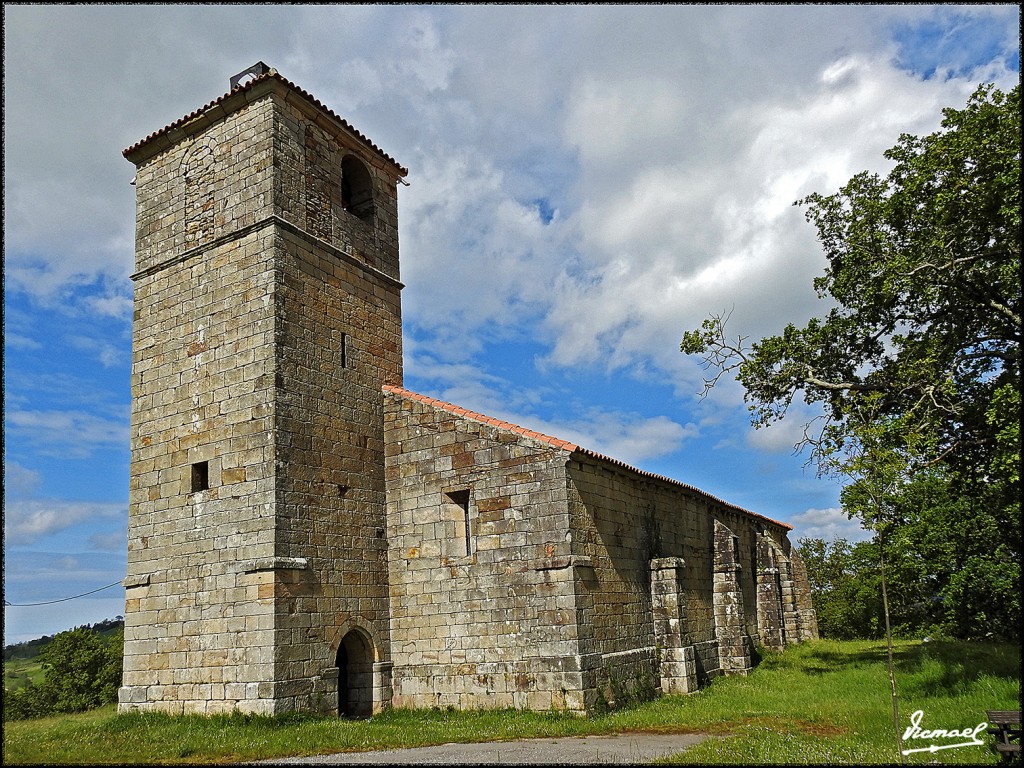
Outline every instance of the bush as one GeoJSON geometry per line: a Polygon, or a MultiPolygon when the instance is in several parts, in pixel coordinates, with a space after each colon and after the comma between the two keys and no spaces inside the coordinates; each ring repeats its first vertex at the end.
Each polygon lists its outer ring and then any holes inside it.
{"type": "Polygon", "coordinates": [[[3,699],[3,715],[5,720],[18,720],[44,716],[53,712],[52,703],[44,686],[30,684],[24,687],[9,691],[5,691],[3,699]]]}
{"type": "Polygon", "coordinates": [[[39,654],[39,659],[46,672],[45,682],[6,693],[4,700],[4,719],[22,719],[56,713],[79,712],[116,701],[122,675],[123,637],[121,633],[106,642],[95,630],[82,627],[55,635],[39,654]]]}

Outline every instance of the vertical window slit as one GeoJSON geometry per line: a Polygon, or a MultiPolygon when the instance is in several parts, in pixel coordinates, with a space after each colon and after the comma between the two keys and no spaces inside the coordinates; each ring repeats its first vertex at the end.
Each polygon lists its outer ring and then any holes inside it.
{"type": "Polygon", "coordinates": [[[469,500],[470,496],[469,490],[447,491],[445,495],[447,502],[457,509],[453,509],[456,525],[456,535],[465,543],[465,555],[473,554],[473,547],[469,500]]]}
{"type": "Polygon", "coordinates": [[[209,489],[209,461],[203,461],[192,464],[191,471],[191,491],[194,492],[204,491],[209,489]]]}

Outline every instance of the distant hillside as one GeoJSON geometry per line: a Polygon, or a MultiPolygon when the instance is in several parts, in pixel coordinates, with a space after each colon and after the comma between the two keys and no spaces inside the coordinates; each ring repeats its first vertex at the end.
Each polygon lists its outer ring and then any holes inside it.
{"type": "MultiPolygon", "coordinates": [[[[53,638],[52,636],[44,636],[39,638],[10,645],[4,646],[3,657],[4,662],[18,659],[31,659],[36,657],[39,653],[53,638]]],[[[119,616],[114,619],[109,619],[90,625],[81,625],[85,628],[93,630],[106,638],[113,635],[124,626],[123,617],[119,616]]]]}

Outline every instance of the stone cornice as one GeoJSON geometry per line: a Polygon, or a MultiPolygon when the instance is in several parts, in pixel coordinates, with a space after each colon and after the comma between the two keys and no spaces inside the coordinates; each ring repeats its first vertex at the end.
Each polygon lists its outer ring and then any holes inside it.
{"type": "Polygon", "coordinates": [[[244,226],[201,245],[186,250],[131,275],[130,278],[134,281],[153,275],[170,267],[187,261],[198,256],[207,251],[242,238],[267,227],[274,225],[314,245],[327,251],[340,260],[362,270],[373,277],[400,289],[404,288],[404,283],[357,259],[351,254],[301,228],[276,214],[273,214],[263,220],[244,226]]]}

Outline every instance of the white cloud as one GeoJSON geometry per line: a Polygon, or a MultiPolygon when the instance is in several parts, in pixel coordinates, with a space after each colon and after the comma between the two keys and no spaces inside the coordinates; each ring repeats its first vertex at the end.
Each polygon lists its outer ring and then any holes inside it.
{"type": "Polygon", "coordinates": [[[88,538],[88,545],[90,550],[123,553],[127,551],[127,528],[119,528],[118,530],[110,532],[91,534],[88,538]]]}
{"type": "Polygon", "coordinates": [[[40,472],[24,467],[16,461],[4,460],[4,497],[30,496],[39,486],[42,480],[40,472]]]}
{"type": "Polygon", "coordinates": [[[686,441],[696,437],[700,432],[694,424],[682,425],[665,416],[647,417],[627,413],[599,411],[595,410],[582,419],[553,424],[553,428],[558,430],[555,436],[575,442],[583,447],[611,457],[637,467],[642,467],[644,462],[672,454],[680,450],[686,441]]]}
{"type": "Polygon", "coordinates": [[[465,363],[446,363],[429,354],[420,353],[411,355],[412,364],[405,372],[419,380],[429,381],[438,399],[460,405],[491,416],[496,409],[508,407],[509,399],[516,400],[516,395],[507,391],[511,388],[504,380],[476,366],[465,363]]]}
{"type": "MultiPolygon", "coordinates": [[[[863,56],[821,61],[793,91],[780,93],[777,84],[766,88],[764,98],[696,104],[685,85],[655,79],[643,85],[627,80],[584,84],[575,91],[568,107],[567,133],[579,147],[582,178],[578,223],[585,251],[584,279],[567,279],[556,295],[570,299],[549,309],[547,326],[555,340],[550,360],[566,366],[606,359],[622,364],[648,355],[656,365],[668,367],[679,334],[710,314],[735,306],[734,327],[756,339],[822,311],[810,281],[825,266],[812,230],[792,201],[812,191],[831,192],[862,168],[886,169],[883,153],[902,132],[923,133],[937,128],[942,105],[963,103],[976,84],[967,81],[923,82],[891,67],[887,60],[863,56]]],[[[762,66],[753,78],[775,77],[770,66],[762,66]]]]}
{"type": "Polygon", "coordinates": [[[83,523],[92,523],[100,519],[126,519],[127,504],[50,499],[14,499],[5,501],[4,522],[5,545],[21,545],[33,543],[45,537],[83,523]]]}
{"type": "MultiPolygon", "coordinates": [[[[550,365],[625,368],[644,360],[661,371],[676,372],[678,335],[711,312],[736,305],[735,323],[756,338],[816,311],[809,279],[822,265],[814,234],[790,202],[811,190],[828,191],[860,169],[881,164],[880,152],[903,130],[924,131],[937,125],[941,105],[961,104],[975,82],[965,77],[922,81],[895,66],[895,46],[878,31],[895,22],[943,18],[943,9],[784,7],[414,7],[398,10],[355,7],[253,7],[242,14],[221,7],[71,7],[8,8],[6,144],[13,147],[7,192],[8,275],[13,287],[51,298],[104,274],[122,282],[131,269],[131,170],[119,150],[220,93],[228,75],[261,57],[336,109],[410,167],[413,187],[402,190],[402,229],[407,319],[436,336],[439,353],[461,360],[539,317],[550,365]],[[553,201],[560,215],[546,226],[536,211],[537,199],[553,201]],[[55,208],[63,212],[59,227],[35,212],[55,208]],[[200,61],[182,57],[182,50],[218,51],[200,61]],[[234,31],[229,41],[217,31],[226,24],[234,31]],[[89,88],[78,82],[81,70],[89,73],[89,88]]],[[[96,312],[125,313],[128,293],[91,301],[96,312]]]]}
{"type": "Polygon", "coordinates": [[[108,418],[84,411],[34,410],[11,408],[5,411],[6,429],[32,446],[42,455],[82,458],[87,458],[97,449],[103,447],[123,447],[128,445],[129,434],[128,413],[124,419],[108,418]]]}
{"type": "Polygon", "coordinates": [[[31,350],[41,349],[43,345],[34,339],[30,337],[7,330],[4,331],[4,344],[12,349],[31,350]]]}
{"type": "Polygon", "coordinates": [[[567,408],[560,419],[545,419],[524,411],[513,413],[506,408],[498,407],[496,411],[487,414],[554,437],[572,442],[582,447],[638,467],[647,461],[675,453],[689,440],[700,434],[697,426],[692,424],[682,425],[665,416],[648,417],[634,413],[592,408],[574,417],[567,408]]]}
{"type": "Polygon", "coordinates": [[[413,223],[403,242],[404,253],[413,254],[403,262],[403,280],[410,286],[405,293],[405,315],[436,336],[433,350],[455,361],[480,349],[483,340],[522,332],[522,324],[554,301],[551,281],[561,268],[557,253],[561,238],[557,226],[544,225],[537,207],[514,198],[504,174],[493,166],[487,157],[475,151],[442,145],[423,157],[414,186],[403,192],[402,217],[413,223]]]}
{"type": "Polygon", "coordinates": [[[811,508],[790,517],[788,522],[795,527],[790,537],[795,541],[800,538],[817,538],[829,541],[836,539],[844,539],[851,543],[870,540],[873,535],[861,526],[857,519],[851,520],[841,508],[815,509],[811,508]]]}
{"type": "Polygon", "coordinates": [[[126,283],[121,283],[119,287],[123,290],[119,292],[108,292],[104,295],[90,295],[83,298],[83,305],[89,312],[99,316],[126,319],[131,319],[133,307],[133,298],[130,291],[130,286],[126,283]]]}
{"type": "Polygon", "coordinates": [[[112,367],[119,364],[131,355],[129,347],[125,345],[123,341],[119,339],[117,344],[105,339],[89,336],[71,335],[66,338],[69,344],[74,348],[90,354],[106,368],[112,367]]]}
{"type": "Polygon", "coordinates": [[[772,454],[793,453],[797,451],[798,446],[803,450],[809,450],[803,446],[804,439],[817,437],[824,422],[820,410],[809,408],[798,399],[790,405],[785,416],[781,420],[757,429],[752,428],[744,435],[746,445],[762,452],[772,454]]]}

